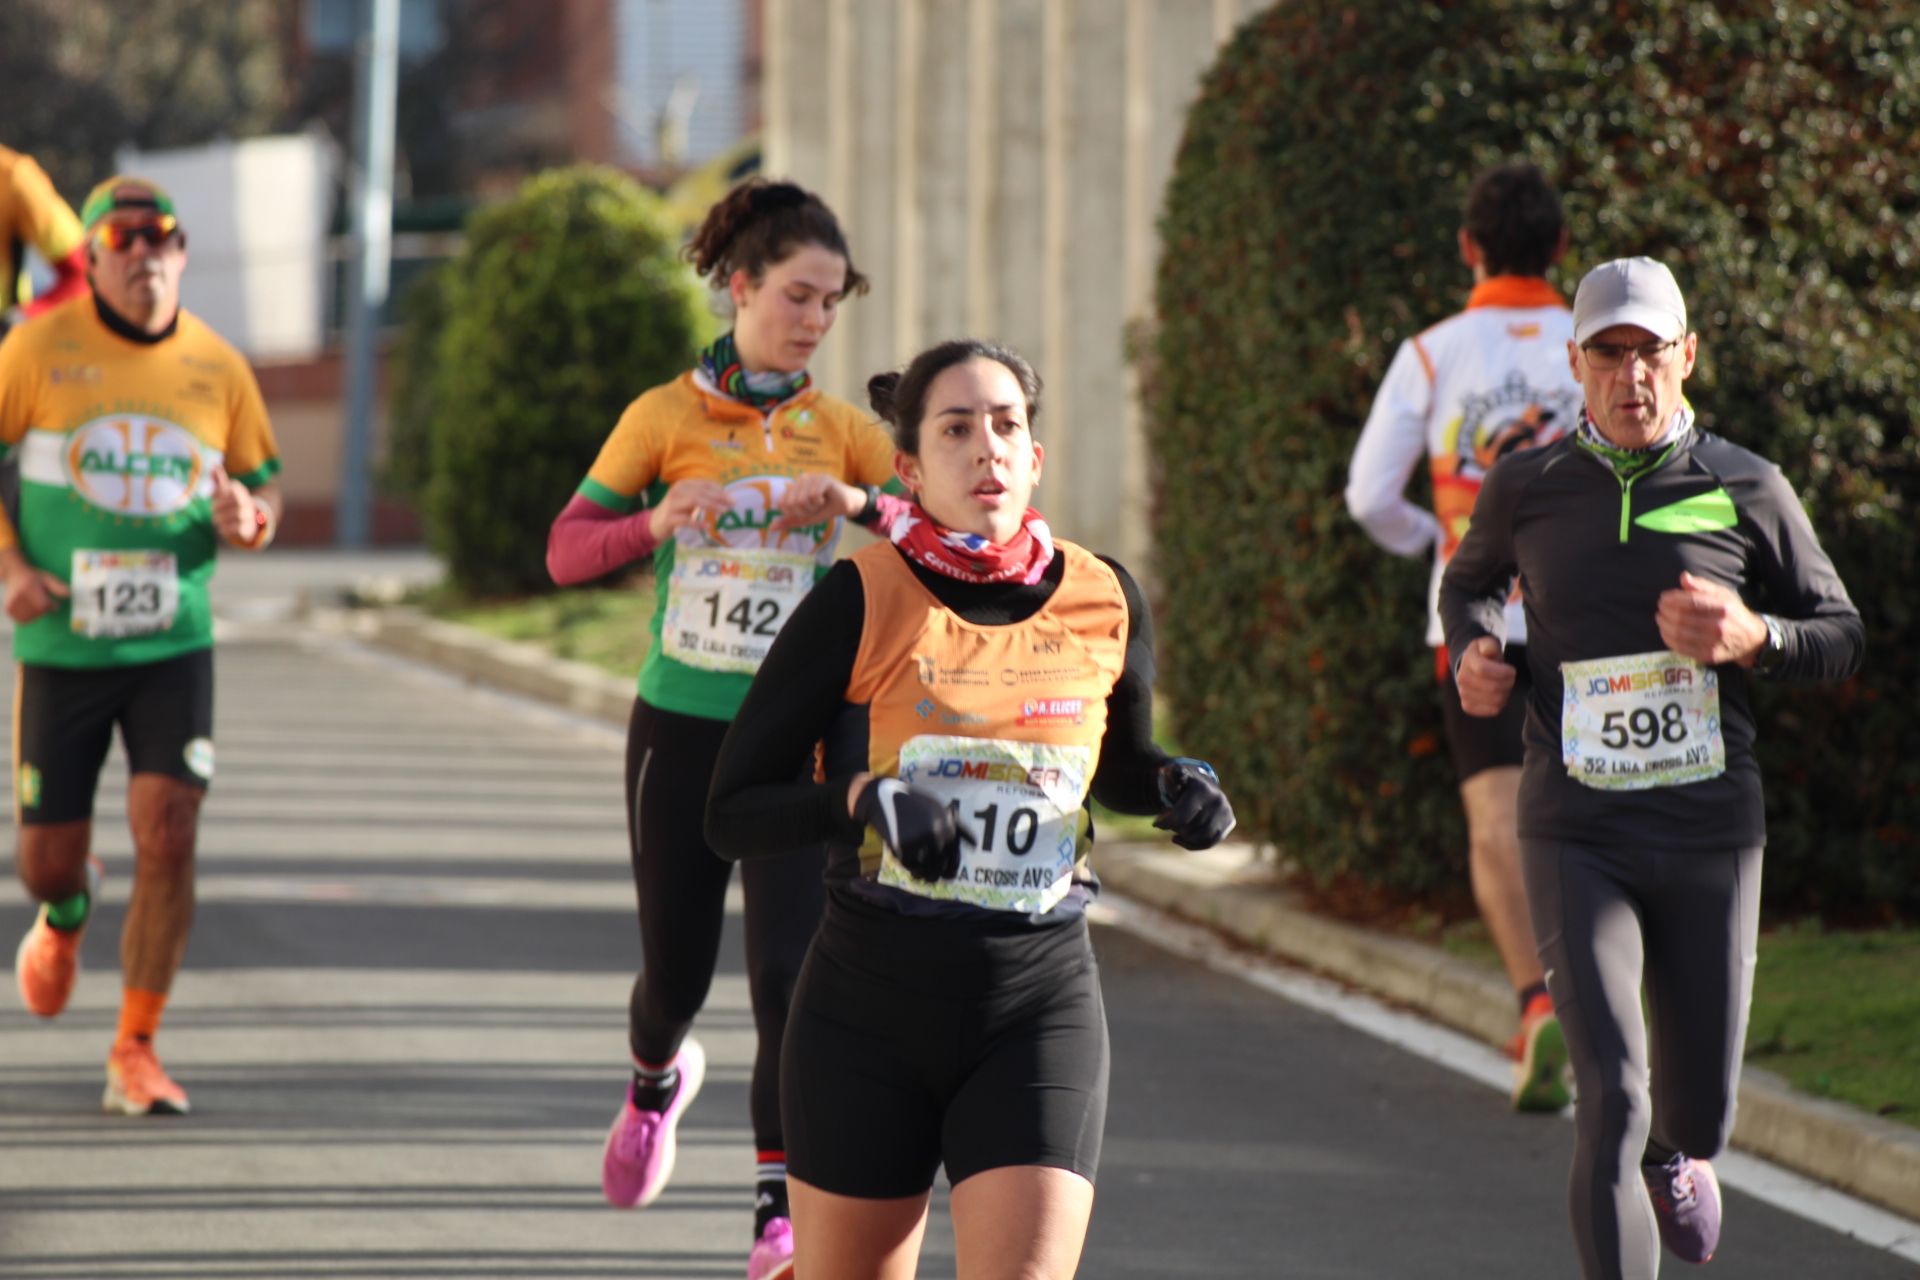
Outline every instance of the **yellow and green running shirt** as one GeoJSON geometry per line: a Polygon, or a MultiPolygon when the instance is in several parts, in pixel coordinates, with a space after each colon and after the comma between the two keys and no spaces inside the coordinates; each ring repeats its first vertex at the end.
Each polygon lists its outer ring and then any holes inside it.
{"type": "Polygon", "coordinates": [[[58,195],[46,174],[31,158],[0,145],[0,310],[29,299],[25,275],[24,249],[30,245],[50,264],[58,263],[82,243],[82,227],[70,207],[58,195]]]}
{"type": "Polygon", "coordinates": [[[850,484],[884,485],[893,480],[894,443],[881,425],[852,405],[810,388],[762,413],[719,392],[696,371],[642,394],[623,414],[577,493],[622,514],[657,504],[675,482],[696,477],[724,484],[733,504],[728,512],[696,521],[663,542],[654,553],[657,597],[652,623],[653,644],[640,669],[639,692],[651,705],[682,714],[729,721],[735,715],[761,659],[794,607],[831,564],[843,523],[839,518],[785,532],[771,529],[787,486],[800,475],[821,471],[850,484]]]}
{"type": "Polygon", "coordinates": [[[215,465],[252,489],[267,483],[281,466],[258,384],[244,357],[183,308],[172,333],[149,343],[110,330],[88,295],[64,303],[0,341],[0,439],[21,465],[19,529],[0,517],[0,548],[20,544],[29,562],[67,582],[72,598],[15,631],[14,656],[22,662],[72,668],[114,667],[158,661],[212,645],[212,625],[207,590],[219,541],[210,515],[215,465]]]}

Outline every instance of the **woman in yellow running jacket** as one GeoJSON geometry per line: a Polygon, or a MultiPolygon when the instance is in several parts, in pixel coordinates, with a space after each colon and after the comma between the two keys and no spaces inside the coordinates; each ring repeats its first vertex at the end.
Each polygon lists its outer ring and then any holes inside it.
{"type": "MultiPolygon", "coordinates": [[[[700,273],[731,296],[735,326],[701,354],[696,368],[640,396],[624,413],[549,538],[549,571],[560,584],[586,581],[651,555],[659,594],[628,735],[626,793],[644,962],[629,1005],[632,1075],[603,1150],[603,1191],[617,1207],[643,1207],[660,1194],[673,1172],[676,1124],[701,1087],[706,1057],[689,1030],[706,997],[715,969],[731,867],[707,848],[701,814],[719,744],[768,646],[829,564],[845,518],[875,524],[900,501],[877,490],[891,480],[892,441],[871,416],[812,387],[806,368],[846,297],[866,290],[834,214],[817,197],[792,184],[755,180],[737,188],[712,209],[687,249],[700,273]]],[[[778,1090],[779,1053],[792,986],[822,908],[822,850],[796,839],[784,854],[743,870],[748,981],[759,1043],[749,1096],[756,1151],[756,1208],[749,1280],[789,1275],[791,1251],[778,1090]]]]}

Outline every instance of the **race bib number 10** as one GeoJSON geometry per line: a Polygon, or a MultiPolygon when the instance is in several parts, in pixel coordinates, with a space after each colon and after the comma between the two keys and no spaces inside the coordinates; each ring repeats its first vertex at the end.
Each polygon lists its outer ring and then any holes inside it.
{"type": "Polygon", "coordinates": [[[1563,696],[1562,717],[1563,762],[1573,780],[1600,790],[1639,790],[1701,781],[1724,774],[1726,761],[1716,672],[1692,659],[1667,651],[1561,664],[1563,696]]]}
{"type": "Polygon", "coordinates": [[[929,882],[916,879],[889,853],[883,857],[879,881],[921,896],[1010,911],[1042,914],[1060,901],[1071,888],[1071,873],[1079,851],[1079,812],[1087,791],[1092,753],[1088,747],[922,734],[911,739],[900,750],[900,780],[945,799],[964,833],[961,864],[956,877],[929,882]]]}
{"type": "Polygon", "coordinates": [[[71,580],[71,624],[73,632],[95,638],[118,638],[163,633],[172,626],[179,604],[179,583],[175,557],[171,553],[152,551],[100,551],[78,550],[73,553],[71,580]]]}
{"type": "Polygon", "coordinates": [[[775,636],[814,582],[813,556],[762,549],[694,549],[677,547],[660,635],[667,657],[702,670],[751,674],[759,668],[775,636]]]}

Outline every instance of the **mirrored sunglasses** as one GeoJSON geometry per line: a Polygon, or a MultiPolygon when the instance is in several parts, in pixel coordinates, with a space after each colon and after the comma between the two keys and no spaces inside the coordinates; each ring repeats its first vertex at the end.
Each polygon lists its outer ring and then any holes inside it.
{"type": "Polygon", "coordinates": [[[152,220],[135,223],[102,223],[95,232],[98,242],[114,252],[124,252],[137,241],[144,241],[150,248],[158,248],[171,242],[179,233],[178,220],[170,215],[162,215],[152,220]]]}

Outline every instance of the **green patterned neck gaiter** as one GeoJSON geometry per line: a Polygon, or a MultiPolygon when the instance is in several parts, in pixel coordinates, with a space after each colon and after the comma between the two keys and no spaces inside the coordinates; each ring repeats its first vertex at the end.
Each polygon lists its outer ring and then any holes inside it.
{"type": "Polygon", "coordinates": [[[750,373],[744,370],[732,332],[728,330],[700,353],[698,363],[710,381],[729,397],[763,411],[797,395],[811,385],[810,375],[804,370],[792,374],[780,372],[750,373]]]}
{"type": "Polygon", "coordinates": [[[1583,408],[1576,430],[1576,444],[1607,463],[1622,480],[1631,480],[1663,461],[1686,437],[1692,426],[1692,413],[1689,407],[1683,407],[1660,440],[1644,448],[1630,449],[1613,444],[1604,437],[1583,408]]]}

